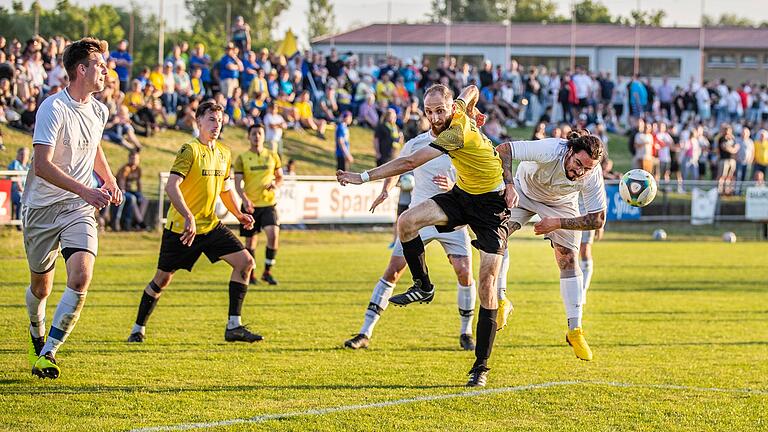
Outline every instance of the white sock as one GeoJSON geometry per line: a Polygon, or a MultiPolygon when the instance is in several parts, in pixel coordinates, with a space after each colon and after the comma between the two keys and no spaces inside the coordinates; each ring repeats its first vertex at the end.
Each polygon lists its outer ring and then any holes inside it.
{"type": "Polygon", "coordinates": [[[580,266],[583,276],[583,288],[582,305],[586,304],[586,298],[587,290],[589,289],[592,277],[593,269],[593,259],[583,260],[583,258],[580,262],[580,266]]]}
{"type": "Polygon", "coordinates": [[[464,286],[457,282],[457,300],[461,323],[460,328],[460,334],[466,334],[471,335],[475,305],[477,296],[475,282],[473,281],[470,285],[464,286]]]}
{"type": "Polygon", "coordinates": [[[131,334],[138,333],[145,334],[145,326],[137,325],[139,324],[134,324],[134,325],[131,331],[131,334]]]}
{"type": "Polygon", "coordinates": [[[571,330],[577,327],[581,327],[582,315],[583,278],[579,270],[570,271],[570,275],[565,275],[561,271],[560,287],[561,295],[566,311],[566,316],[568,320],[568,325],[571,330]]]}
{"type": "Polygon", "coordinates": [[[387,307],[391,296],[396,285],[382,279],[380,279],[375,286],[372,293],[369,304],[364,316],[364,321],[359,333],[371,338],[373,330],[380,317],[380,315],[387,307]]]}
{"type": "Polygon", "coordinates": [[[229,316],[228,324],[227,325],[227,329],[233,329],[242,326],[241,317],[242,316],[229,316]]]}
{"type": "Polygon", "coordinates": [[[54,314],[51,328],[45,345],[41,351],[41,355],[49,352],[54,356],[57,351],[64,342],[75,326],[78,320],[88,292],[77,292],[67,287],[64,292],[54,314]]]}
{"type": "Polygon", "coordinates": [[[510,263],[509,262],[509,253],[507,248],[504,253],[500,268],[499,274],[497,280],[497,288],[498,300],[506,299],[507,280],[510,263]]]}
{"type": "Polygon", "coordinates": [[[41,337],[45,336],[46,326],[45,327],[46,299],[40,300],[32,293],[31,286],[29,286],[26,291],[26,304],[30,321],[30,333],[35,337],[41,337]]]}

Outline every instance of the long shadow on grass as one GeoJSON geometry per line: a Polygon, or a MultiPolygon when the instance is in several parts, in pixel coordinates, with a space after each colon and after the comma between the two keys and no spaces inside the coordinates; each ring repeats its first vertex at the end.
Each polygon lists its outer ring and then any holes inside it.
{"type": "MultiPolygon", "coordinates": [[[[3,389],[3,395],[27,395],[34,396],[48,394],[94,394],[117,393],[147,393],[151,394],[180,393],[204,393],[237,392],[283,391],[300,390],[424,390],[463,387],[456,385],[441,384],[433,385],[381,385],[373,384],[361,385],[339,384],[330,384],[326,385],[294,385],[272,386],[248,385],[218,386],[203,386],[148,388],[144,386],[87,386],[58,388],[18,389],[3,389]]],[[[9,384],[21,384],[29,387],[30,380],[5,379],[0,381],[0,385],[9,384]]]]}

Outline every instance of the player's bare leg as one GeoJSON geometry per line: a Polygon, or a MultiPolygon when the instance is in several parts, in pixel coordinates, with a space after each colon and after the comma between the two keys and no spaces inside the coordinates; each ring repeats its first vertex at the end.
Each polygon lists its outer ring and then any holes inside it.
{"type": "MultiPolygon", "coordinates": [[[[256,234],[252,236],[248,236],[244,237],[245,241],[244,240],[244,245],[246,249],[251,255],[255,260],[255,249],[258,244],[258,238],[256,234]]],[[[250,283],[257,283],[258,279],[254,273],[252,272],[249,279],[250,283]]]]}
{"type": "Polygon", "coordinates": [[[576,251],[567,247],[555,244],[554,248],[555,258],[560,271],[560,284],[561,296],[565,307],[569,330],[566,336],[567,343],[572,346],[576,355],[580,359],[587,361],[592,359],[592,352],[587,343],[582,329],[583,295],[583,276],[579,267],[576,263],[576,251]]]}
{"type": "Polygon", "coordinates": [[[429,279],[425,258],[423,242],[419,235],[419,230],[425,226],[438,225],[444,225],[448,223],[448,217],[438,205],[432,200],[427,200],[405,211],[400,217],[398,224],[398,232],[403,248],[404,257],[412,274],[414,284],[407,292],[391,297],[390,302],[402,306],[415,302],[430,303],[434,297],[434,288],[429,279]]]}

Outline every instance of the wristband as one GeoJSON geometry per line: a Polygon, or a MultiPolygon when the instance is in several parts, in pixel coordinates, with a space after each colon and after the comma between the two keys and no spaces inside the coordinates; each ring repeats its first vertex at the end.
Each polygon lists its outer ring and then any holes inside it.
{"type": "Polygon", "coordinates": [[[364,183],[370,181],[370,176],[368,172],[366,171],[365,171],[360,174],[362,182],[364,183]]]}

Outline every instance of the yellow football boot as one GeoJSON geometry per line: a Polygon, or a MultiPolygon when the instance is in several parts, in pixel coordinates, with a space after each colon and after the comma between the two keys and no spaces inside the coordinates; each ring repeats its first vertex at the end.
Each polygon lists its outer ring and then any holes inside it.
{"type": "Polygon", "coordinates": [[[566,334],[566,341],[573,349],[576,356],[580,359],[586,361],[591,361],[593,357],[592,351],[591,350],[585,339],[583,330],[580,328],[576,328],[572,330],[569,330],[566,334]]]}
{"type": "Polygon", "coordinates": [[[497,331],[501,331],[507,325],[509,316],[514,309],[512,301],[505,297],[499,301],[496,320],[497,324],[497,331]]]}

